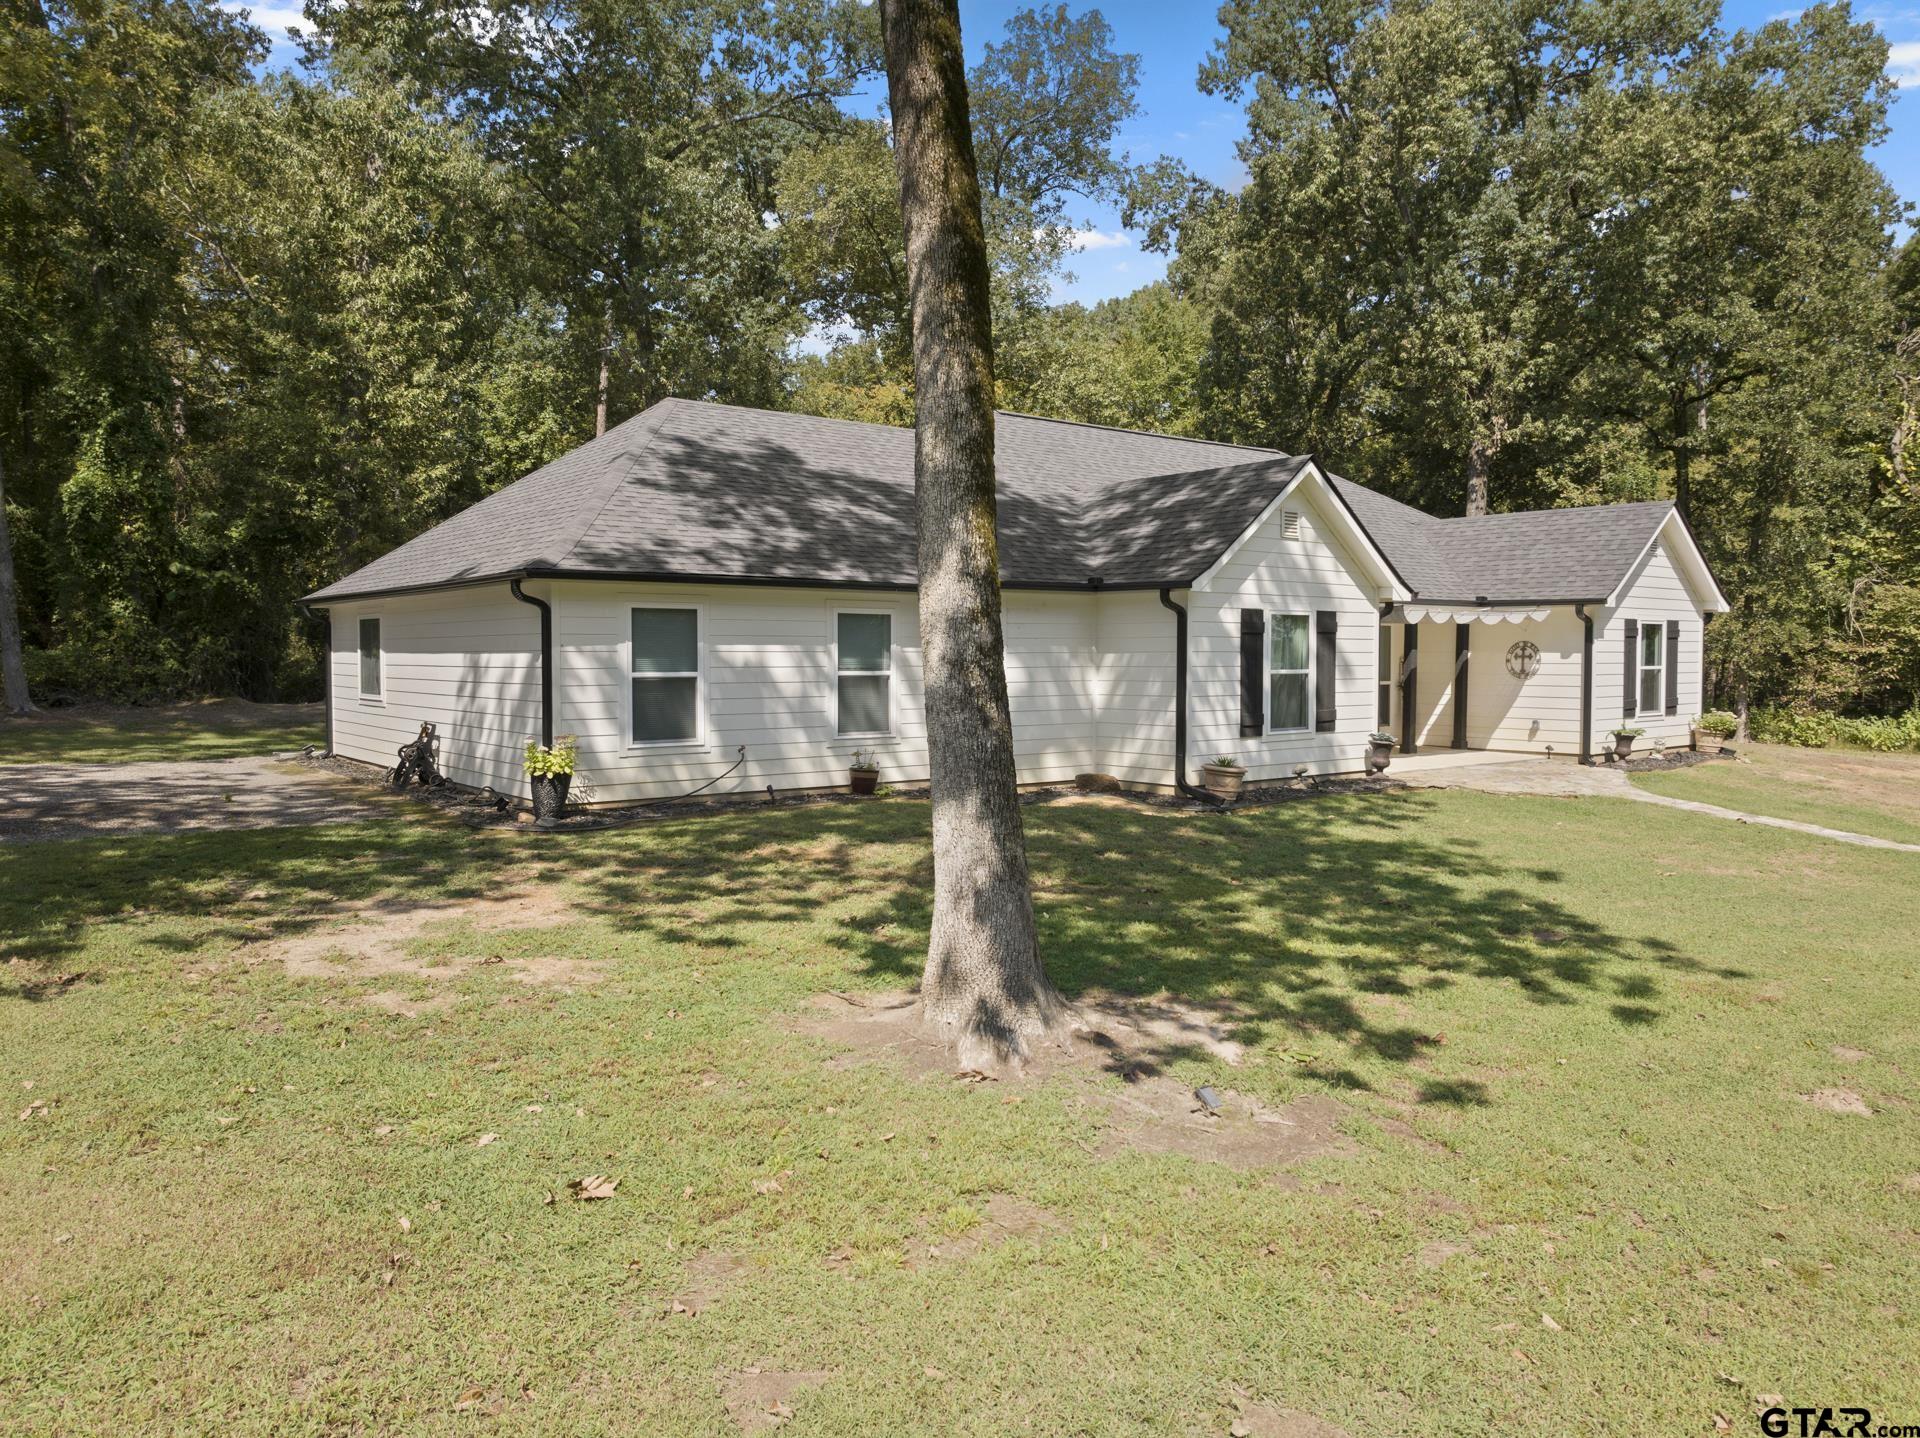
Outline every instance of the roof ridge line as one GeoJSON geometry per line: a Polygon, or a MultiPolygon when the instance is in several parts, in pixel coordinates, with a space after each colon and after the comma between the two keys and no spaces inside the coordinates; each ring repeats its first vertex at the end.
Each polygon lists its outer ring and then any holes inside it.
{"type": "MultiPolygon", "coordinates": [[[[1071,426],[1136,436],[1143,436],[1177,442],[1262,454],[1279,458],[1298,458],[1298,454],[1262,446],[1251,446],[1193,436],[1177,435],[1162,431],[1136,429],[1088,421],[996,408],[995,414],[1045,423],[1071,426]]],[[[1196,471],[1168,471],[1168,473],[1190,473],[1196,471]]]]}

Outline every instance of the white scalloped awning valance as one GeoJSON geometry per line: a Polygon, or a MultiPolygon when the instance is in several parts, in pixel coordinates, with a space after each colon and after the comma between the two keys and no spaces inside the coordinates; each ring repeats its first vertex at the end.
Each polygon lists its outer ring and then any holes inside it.
{"type": "Polygon", "coordinates": [[[1408,623],[1519,623],[1527,621],[1543,621],[1549,617],[1550,610],[1546,608],[1528,609],[1504,609],[1469,607],[1461,608],[1415,605],[1402,606],[1401,617],[1408,623]]]}

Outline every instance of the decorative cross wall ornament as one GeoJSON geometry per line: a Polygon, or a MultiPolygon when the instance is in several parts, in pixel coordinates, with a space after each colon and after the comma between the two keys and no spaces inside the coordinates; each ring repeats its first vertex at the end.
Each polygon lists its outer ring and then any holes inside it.
{"type": "Polygon", "coordinates": [[[1518,640],[1507,649],[1505,664],[1509,673],[1515,677],[1523,679],[1531,677],[1538,672],[1540,665],[1540,652],[1538,646],[1530,640],[1518,640]]]}

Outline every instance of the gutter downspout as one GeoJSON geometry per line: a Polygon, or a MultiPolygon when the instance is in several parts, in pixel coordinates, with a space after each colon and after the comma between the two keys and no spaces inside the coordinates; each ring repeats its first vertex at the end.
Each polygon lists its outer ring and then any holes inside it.
{"type": "Polygon", "coordinates": [[[1187,608],[1172,599],[1172,587],[1164,586],[1159,589],[1160,603],[1176,615],[1176,705],[1175,728],[1175,787],[1182,796],[1204,803],[1217,810],[1225,810],[1229,805],[1214,795],[1191,784],[1187,777],[1188,618],[1187,608]]]}
{"type": "Polygon", "coordinates": [[[314,609],[306,604],[298,604],[298,608],[311,621],[325,623],[325,642],[323,648],[324,757],[332,757],[334,750],[333,673],[332,619],[330,609],[323,621],[317,620],[314,609]]]}
{"type": "Polygon", "coordinates": [[[1591,743],[1592,717],[1594,622],[1584,601],[1573,606],[1584,627],[1582,657],[1579,752],[1578,763],[1587,766],[1592,764],[1591,743]]]}
{"type": "Polygon", "coordinates": [[[536,607],[540,613],[541,675],[541,742],[544,747],[551,748],[553,741],[553,655],[551,606],[547,601],[527,594],[523,591],[521,578],[515,577],[509,580],[510,591],[517,600],[536,607]]]}

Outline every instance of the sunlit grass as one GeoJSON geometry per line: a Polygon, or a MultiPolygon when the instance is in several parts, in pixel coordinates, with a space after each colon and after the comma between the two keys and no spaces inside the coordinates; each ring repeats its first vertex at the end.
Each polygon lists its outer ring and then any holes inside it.
{"type": "Polygon", "coordinates": [[[1101,1125],[1076,1084],[968,1085],[843,1064],[786,1019],[816,993],[899,987],[916,975],[928,916],[925,806],[905,801],[764,811],[546,838],[407,822],[0,849],[0,1218],[0,1413],[19,1432],[727,1433],[722,1379],[748,1365],[832,1373],[794,1402],[796,1434],[1225,1433],[1241,1397],[1311,1413],[1354,1434],[1649,1433],[1752,1431],[1753,1393],[1911,1413],[1920,1395],[1914,1308],[1916,996],[1920,892],[1912,859],[1634,805],[1429,793],[1320,800],[1220,818],[1086,804],[1027,810],[1047,961],[1067,990],[1168,991],[1238,1012],[1244,1067],[1183,1058],[1174,1072],[1280,1103],[1310,1092],[1338,1097],[1361,1153],[1270,1176],[1142,1155],[1098,1156],[1101,1125]],[[500,957],[458,973],[295,978],[259,943],[324,922],[329,906],[480,897],[520,883],[562,885],[576,920],[538,933],[428,928],[409,950],[421,959],[500,957]],[[1060,1229],[910,1269],[914,1245],[969,1231],[997,1192],[1045,1207],[1060,1229]],[[666,1313],[702,1251],[736,1255],[742,1273],[697,1318],[666,1313]],[[570,958],[603,977],[570,989],[520,982],[518,961],[570,958]],[[1829,1114],[1799,1096],[1834,1087],[1861,1095],[1872,1117],[1829,1114]],[[408,1019],[365,1002],[388,993],[457,1001],[408,1019]],[[621,1180],[609,1201],[573,1202],[565,1185],[590,1173],[621,1180]]]}

